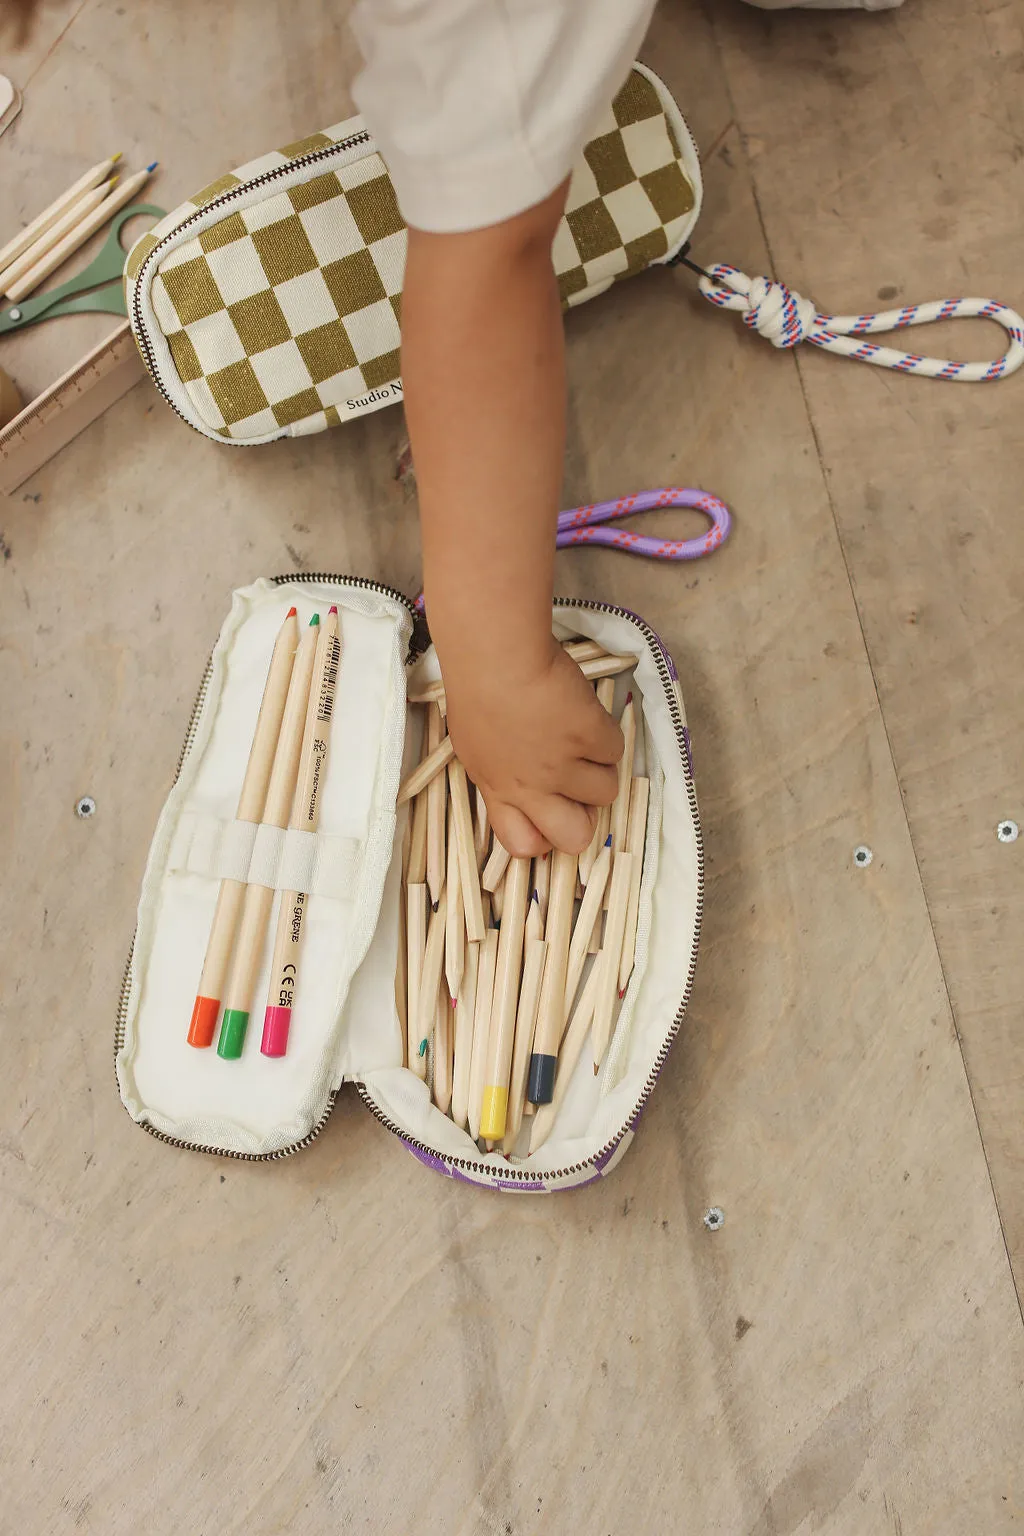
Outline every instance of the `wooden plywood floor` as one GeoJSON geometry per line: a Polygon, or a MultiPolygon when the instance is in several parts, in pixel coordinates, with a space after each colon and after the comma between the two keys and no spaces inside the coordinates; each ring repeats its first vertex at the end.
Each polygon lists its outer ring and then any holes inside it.
{"type": "MultiPolygon", "coordinates": [[[[1021,1319],[992,1185],[1018,1253],[1020,1072],[1013,1055],[1022,856],[993,837],[1019,790],[1019,583],[1013,581],[1020,381],[982,390],[887,378],[826,358],[782,357],[703,303],[682,273],[638,279],[570,319],[572,412],[566,502],[676,479],[718,490],[737,514],[733,541],[710,561],[681,572],[591,552],[560,556],[560,590],[613,598],[650,618],[678,659],[693,732],[710,873],[705,935],[691,1015],[630,1155],[605,1186],[543,1202],[499,1200],[431,1178],[347,1095],[314,1147],[283,1164],[249,1167],[181,1154],[142,1135],[119,1107],[110,1072],[113,1014],[143,861],[202,665],[234,585],[280,569],[347,569],[415,589],[416,508],[392,477],[402,420],[386,412],[335,434],[234,454],[190,435],[141,385],[3,507],[0,630],[5,1068],[0,1084],[0,1277],[4,1298],[0,1415],[6,1532],[226,1532],[567,1533],[1004,1533],[1024,1518],[1021,1319]],[[88,824],[70,810],[85,791],[99,807],[88,824]],[[700,1219],[712,1202],[727,1214],[715,1235],[700,1219]],[[867,871],[851,863],[859,842],[876,851],[867,871]]],[[[762,16],[680,0],[660,10],[644,54],[676,91],[710,162],[697,254],[779,273],[832,308],[857,308],[890,283],[909,299],[970,287],[1022,300],[1011,257],[1014,95],[1012,13],[933,0],[890,17],[762,16]],[[936,166],[962,201],[936,206],[936,166]],[[971,82],[986,67],[987,118],[971,82]]],[[[123,141],[161,156],[167,204],[237,160],[343,114],[355,61],[339,6],[125,7],[88,0],[34,50],[22,121],[0,144],[4,178],[21,200],[66,181],[61,104],[83,103],[76,153],[86,163],[123,141]]],[[[57,326],[26,368],[65,365],[57,326]]]]}

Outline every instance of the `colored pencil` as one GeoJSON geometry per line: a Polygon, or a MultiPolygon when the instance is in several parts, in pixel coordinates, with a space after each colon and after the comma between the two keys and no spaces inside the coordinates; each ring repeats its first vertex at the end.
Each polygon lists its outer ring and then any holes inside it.
{"type": "Polygon", "coordinates": [[[450,736],[444,736],[440,742],[410,774],[400,787],[395,806],[400,807],[425,789],[449,762],[454,754],[454,750],[450,736]]]}
{"type": "Polygon", "coordinates": [[[490,839],[490,828],[489,815],[484,797],[478,787],[475,792],[474,840],[478,869],[482,870],[483,866],[486,861],[490,839]]]}
{"type": "Polygon", "coordinates": [[[445,971],[450,999],[458,999],[465,962],[466,939],[465,916],[453,805],[449,801],[447,824],[447,860],[446,883],[448,894],[445,946],[445,971]]]}
{"type": "Polygon", "coordinates": [[[426,1078],[426,1054],[420,1050],[419,1021],[419,1003],[426,935],[427,890],[424,883],[410,883],[407,889],[407,982],[408,986],[406,1058],[409,1069],[422,1079],[426,1078]]]}
{"type": "Polygon", "coordinates": [[[97,164],[87,171],[70,187],[39,214],[0,250],[0,291],[3,291],[3,279],[7,269],[46,231],[56,223],[72,205],[77,203],[87,193],[106,180],[121,156],[120,151],[97,164]]]}
{"type": "Polygon", "coordinates": [[[11,301],[16,302],[29,294],[112,217],[115,213],[128,204],[147,182],[156,162],[151,167],[129,178],[118,186],[17,282],[6,286],[5,291],[11,301]]]}
{"type": "MultiPolygon", "coordinates": [[[[425,791],[427,806],[427,883],[432,907],[436,912],[445,877],[445,830],[447,775],[444,766],[433,776],[425,791]]],[[[435,706],[428,711],[427,732],[428,756],[439,747],[445,731],[441,712],[435,706]]]]}
{"type": "MultiPolygon", "coordinates": [[[[298,776],[289,821],[289,828],[315,834],[319,821],[321,797],[326,777],[330,736],[341,653],[337,606],[331,606],[326,622],[320,624],[312,680],[300,755],[298,776]]],[[[291,1018],[298,981],[298,965],[309,895],[299,891],[282,892],[268,1001],[265,1013],[261,1052],[270,1058],[286,1055],[291,1018]]]]}
{"type": "Polygon", "coordinates": [[[627,839],[627,849],[633,857],[632,871],[618,981],[619,997],[624,994],[633,969],[638,918],[639,898],[645,846],[649,799],[650,781],[648,777],[635,777],[632,784],[627,839]]]}
{"type": "Polygon", "coordinates": [[[425,884],[426,880],[427,814],[427,803],[425,794],[417,796],[412,808],[410,842],[407,876],[407,883],[412,884],[425,884]]]}
{"type": "Polygon", "coordinates": [[[595,966],[587,980],[573,1014],[561,1048],[552,1099],[549,1103],[538,1108],[531,1127],[529,1153],[537,1152],[549,1136],[581,1055],[587,1034],[592,1024],[599,982],[598,966],[595,966]]]}
{"type": "Polygon", "coordinates": [[[468,946],[460,991],[456,1002],[454,1022],[454,1060],[451,1114],[454,1122],[464,1128],[468,1122],[469,1094],[478,967],[482,945],[476,942],[468,946]]]}
{"type": "Polygon", "coordinates": [[[537,895],[539,915],[542,931],[546,921],[551,863],[551,857],[548,853],[535,857],[533,874],[534,886],[537,895]]]}
{"type": "MultiPolygon", "coordinates": [[[[257,824],[262,816],[298,641],[296,608],[290,608],[276,638],[236,811],[236,820],[257,824]]],[[[189,1044],[202,1049],[211,1046],[220,1010],[220,999],[234,944],[245,891],[244,882],[226,879],[221,884],[187,1039],[189,1044]]]]}
{"type": "Polygon", "coordinates": [[[629,691],[619,722],[624,741],[624,750],[617,766],[618,786],[616,797],[611,808],[610,829],[613,851],[617,853],[625,850],[627,834],[630,796],[632,784],[636,737],[636,715],[633,692],[629,691]]]}
{"type": "Polygon", "coordinates": [[[474,1142],[480,1138],[483,1091],[485,1085],[491,1012],[498,948],[498,931],[490,927],[480,948],[480,957],[477,977],[469,1087],[468,1116],[470,1134],[474,1142]]]}
{"type": "Polygon", "coordinates": [[[578,857],[555,850],[552,857],[548,912],[545,933],[548,949],[539,1004],[535,1040],[531,1057],[527,1097],[532,1103],[541,1104],[550,1101],[554,1080],[556,1059],[564,1022],[564,996],[578,857]]]}
{"type": "MultiPolygon", "coordinates": [[[[591,841],[579,858],[579,871],[584,887],[589,879],[591,869],[606,841],[610,827],[611,807],[605,806],[598,809],[597,821],[591,841]]],[[[612,709],[614,694],[614,679],[603,679],[598,682],[595,692],[599,703],[610,713],[612,709]]]]}
{"type": "Polygon", "coordinates": [[[568,959],[564,999],[563,1028],[567,1025],[588,953],[592,935],[599,921],[611,865],[611,841],[610,836],[594,865],[581,902],[573,930],[568,959]]]}
{"type": "Polygon", "coordinates": [[[481,1117],[481,1134],[488,1139],[501,1140],[505,1135],[510,1078],[523,957],[527,908],[530,896],[531,859],[511,858],[505,882],[504,900],[492,1003],[490,1036],[481,1117]]]}
{"type": "Polygon", "coordinates": [[[610,1038],[613,1012],[618,996],[618,978],[633,862],[633,856],[625,851],[614,854],[610,887],[610,900],[602,948],[594,967],[600,973],[595,1004],[592,1041],[595,1074],[599,1069],[610,1038]]]}
{"type": "Polygon", "coordinates": [[[454,758],[449,767],[448,774],[458,851],[461,888],[468,939],[474,943],[483,941],[486,931],[470,809],[466,773],[462,764],[454,758]]]}
{"type": "Polygon", "coordinates": [[[435,999],[435,1022],[433,1036],[433,1101],[443,1114],[448,1114],[452,1096],[453,1002],[445,993],[445,988],[441,986],[435,999]]]}
{"type": "Polygon", "coordinates": [[[447,898],[447,892],[442,889],[438,902],[430,914],[420,982],[416,1027],[417,1051],[425,1066],[436,1017],[438,996],[443,972],[447,898]]]}
{"type": "MultiPolygon", "coordinates": [[[[515,1024],[515,1037],[509,1087],[507,1114],[503,1146],[506,1157],[514,1150],[523,1120],[526,1098],[527,1078],[533,1043],[539,999],[547,948],[543,939],[531,936],[528,918],[524,956],[522,981],[515,1024]]],[[[536,908],[536,902],[531,900],[531,909],[536,908]]]]}
{"type": "MultiPolygon", "coordinates": [[[[224,1059],[238,1059],[242,1054],[255,984],[260,970],[269,919],[275,892],[269,887],[249,883],[245,889],[238,937],[224,996],[224,1012],[216,1051],[224,1059]]],[[[319,615],[315,613],[304,631],[295,656],[261,820],[265,824],[283,829],[287,826],[297,778],[319,628],[319,615]]]]}
{"type": "Polygon", "coordinates": [[[66,236],[87,218],[112,192],[119,178],[115,177],[83,193],[15,260],[11,261],[3,272],[0,282],[5,293],[12,289],[66,236]]]}
{"type": "Polygon", "coordinates": [[[494,836],[491,851],[480,878],[480,883],[483,889],[493,893],[503,879],[508,868],[511,855],[494,836]]]}

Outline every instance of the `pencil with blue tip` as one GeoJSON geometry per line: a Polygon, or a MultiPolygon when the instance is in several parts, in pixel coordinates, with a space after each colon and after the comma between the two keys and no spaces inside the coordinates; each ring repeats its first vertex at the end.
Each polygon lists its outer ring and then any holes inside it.
{"type": "MultiPolygon", "coordinates": [[[[275,893],[272,888],[250,883],[245,889],[239,933],[224,998],[224,1011],[217,1049],[223,1059],[238,1059],[242,1054],[256,982],[262,962],[269,919],[275,893]]],[[[282,829],[287,827],[296,783],[319,628],[319,614],[315,614],[303,633],[296,653],[281,723],[261,822],[282,829]]]]}
{"type": "MultiPolygon", "coordinates": [[[[276,638],[236,812],[236,820],[251,823],[261,822],[298,642],[297,609],[290,607],[276,638]]],[[[220,1012],[220,1002],[234,944],[245,891],[244,882],[225,878],[221,884],[187,1039],[189,1044],[202,1049],[211,1046],[220,1012]]]]}
{"type": "Polygon", "coordinates": [[[71,207],[108,178],[122,155],[118,152],[93,166],[39,214],[0,250],[0,291],[2,291],[7,270],[68,212],[71,207]]]}
{"type": "MultiPolygon", "coordinates": [[[[300,753],[298,775],[288,828],[315,834],[319,821],[321,800],[327,770],[328,754],[341,652],[337,606],[331,607],[326,621],[319,626],[311,686],[300,753]]],[[[282,893],[261,1046],[262,1055],[279,1058],[286,1054],[294,1002],[298,985],[300,955],[308,902],[308,892],[292,891],[282,893]]]]}

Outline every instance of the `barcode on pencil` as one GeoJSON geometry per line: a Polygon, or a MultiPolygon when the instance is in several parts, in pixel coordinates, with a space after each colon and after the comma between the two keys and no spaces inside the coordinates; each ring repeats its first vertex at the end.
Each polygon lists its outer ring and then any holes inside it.
{"type": "Polygon", "coordinates": [[[330,654],[322,677],[318,716],[318,720],[325,721],[331,720],[340,659],[340,639],[336,637],[332,640],[330,654]]]}

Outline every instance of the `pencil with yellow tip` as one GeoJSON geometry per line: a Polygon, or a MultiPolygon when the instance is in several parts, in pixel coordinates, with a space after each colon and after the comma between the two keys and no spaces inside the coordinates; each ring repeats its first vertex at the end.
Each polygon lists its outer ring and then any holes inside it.
{"type": "Polygon", "coordinates": [[[481,1134],[487,1139],[500,1140],[505,1136],[510,1077],[523,956],[526,918],[531,886],[532,862],[530,858],[512,857],[504,882],[504,902],[497,957],[487,1067],[481,1113],[481,1134]]]}
{"type": "MultiPolygon", "coordinates": [[[[263,813],[298,640],[296,608],[290,608],[276,638],[236,812],[236,820],[258,824],[263,813]]],[[[232,953],[245,890],[244,882],[226,879],[221,884],[187,1039],[190,1045],[200,1048],[211,1046],[219,1014],[221,994],[232,953]]]]}
{"type": "MultiPolygon", "coordinates": [[[[295,655],[261,821],[282,830],[287,826],[296,784],[319,627],[319,615],[315,614],[304,631],[295,655]]],[[[225,1009],[216,1049],[223,1059],[238,1059],[242,1054],[254,990],[261,963],[274,892],[270,887],[250,883],[245,889],[239,932],[224,998],[225,1009]]]]}
{"type": "MultiPolygon", "coordinates": [[[[300,755],[298,775],[288,827],[313,834],[318,827],[322,791],[326,776],[330,735],[341,652],[337,606],[331,606],[326,622],[320,625],[300,755]]],[[[286,1054],[292,1013],[299,977],[298,967],[309,895],[303,891],[282,892],[271,974],[270,990],[264,1018],[261,1052],[267,1057],[281,1057],[286,1054]]]]}
{"type": "Polygon", "coordinates": [[[499,934],[497,929],[489,928],[480,949],[475,1002],[469,1088],[468,1115],[470,1135],[474,1141],[480,1137],[482,1102],[486,1076],[491,1016],[499,934]]]}
{"type": "MultiPolygon", "coordinates": [[[[119,178],[116,176],[83,194],[68,206],[64,213],[25,250],[23,254],[9,264],[2,274],[2,287],[4,292],[11,292],[23,277],[28,273],[67,235],[86,219],[111,193],[119,178]]],[[[25,296],[19,292],[12,297],[25,296]]]]}
{"type": "Polygon", "coordinates": [[[70,187],[39,214],[0,250],[0,290],[3,290],[3,280],[7,269],[17,260],[75,204],[100,184],[106,181],[121,156],[120,151],[97,164],[87,171],[70,187]]]}
{"type": "Polygon", "coordinates": [[[158,162],[153,162],[149,167],[124,181],[106,196],[82,221],[78,223],[51,249],[16,282],[11,283],[5,279],[5,291],[11,302],[16,302],[29,294],[112,217],[117,212],[131,202],[148,180],[158,162]]]}

